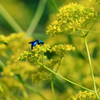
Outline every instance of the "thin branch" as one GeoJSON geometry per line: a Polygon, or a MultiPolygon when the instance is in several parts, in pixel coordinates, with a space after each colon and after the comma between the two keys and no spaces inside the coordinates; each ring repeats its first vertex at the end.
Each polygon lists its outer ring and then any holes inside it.
{"type": "Polygon", "coordinates": [[[94,92],[94,91],[82,86],[74,82],[69,80],[58,74],[53,71],[44,65],[42,66],[47,69],[49,71],[63,79],[68,82],[75,85],[88,91],[94,92]]]}
{"type": "Polygon", "coordinates": [[[26,32],[27,37],[28,36],[31,36],[35,30],[43,14],[43,13],[47,0],[40,0],[37,10],[31,22],[29,27],[26,32]]]}
{"type": "Polygon", "coordinates": [[[1,14],[12,28],[17,32],[23,32],[23,30],[12,17],[2,5],[0,3],[0,12],[1,14]]]}

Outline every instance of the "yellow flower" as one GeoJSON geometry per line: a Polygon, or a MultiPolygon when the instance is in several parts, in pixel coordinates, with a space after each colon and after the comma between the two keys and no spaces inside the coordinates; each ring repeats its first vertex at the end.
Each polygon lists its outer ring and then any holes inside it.
{"type": "Polygon", "coordinates": [[[47,30],[46,34],[52,34],[53,36],[59,34],[65,35],[65,33],[67,34],[72,32],[76,32],[75,31],[80,29],[83,25],[86,26],[88,21],[88,23],[89,23],[95,20],[97,20],[97,14],[94,10],[93,8],[84,7],[83,5],[79,5],[76,3],[71,3],[68,5],[64,6],[59,9],[59,13],[57,15],[57,19],[52,22],[51,25],[50,24],[47,28],[47,30]]]}

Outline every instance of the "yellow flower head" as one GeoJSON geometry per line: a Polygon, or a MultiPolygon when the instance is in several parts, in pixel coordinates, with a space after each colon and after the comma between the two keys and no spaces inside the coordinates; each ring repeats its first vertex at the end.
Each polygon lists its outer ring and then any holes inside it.
{"type": "Polygon", "coordinates": [[[75,3],[74,5],[74,3],[70,3],[70,4],[60,8],[59,11],[59,13],[57,15],[57,19],[52,22],[51,25],[50,24],[47,28],[47,30],[46,34],[53,34],[53,36],[59,34],[60,34],[64,35],[72,32],[76,32],[75,31],[80,29],[83,25],[85,26],[91,22],[92,21],[96,20],[97,18],[97,14],[94,10],[93,8],[84,7],[83,5],[79,5],[75,3]]]}

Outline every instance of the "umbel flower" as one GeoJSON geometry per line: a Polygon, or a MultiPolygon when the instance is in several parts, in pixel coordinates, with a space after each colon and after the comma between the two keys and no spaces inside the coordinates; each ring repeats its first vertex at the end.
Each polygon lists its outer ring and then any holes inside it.
{"type": "MultiPolygon", "coordinates": [[[[80,91],[80,92],[70,99],[73,100],[97,100],[96,97],[95,93],[91,92],[83,91],[85,92],[80,91]]],[[[98,94],[100,95],[100,91],[98,94]]]]}
{"type": "Polygon", "coordinates": [[[61,57],[65,55],[67,55],[65,54],[72,50],[74,51],[75,49],[76,48],[71,45],[62,44],[56,45],[51,48],[50,47],[48,44],[43,44],[45,45],[36,45],[30,52],[28,51],[24,51],[23,55],[22,53],[21,56],[20,55],[19,60],[23,61],[27,61],[25,60],[30,61],[28,62],[35,64],[33,65],[38,65],[39,63],[43,63],[43,58],[46,58],[48,56],[44,56],[44,53],[48,51],[53,52],[54,52],[60,56],[61,57]]]}
{"type": "Polygon", "coordinates": [[[43,55],[48,49],[49,51],[50,46],[47,44],[43,44],[45,45],[36,45],[30,52],[28,51],[24,51],[23,55],[22,53],[21,55],[19,59],[19,60],[23,61],[27,61],[26,60],[30,62],[31,64],[32,62],[34,66],[40,64],[38,63],[42,63],[44,57],[45,58],[47,57],[43,55]]]}
{"type": "Polygon", "coordinates": [[[71,46],[73,45],[60,44],[58,45],[53,46],[51,50],[50,51],[50,52],[54,52],[60,56],[61,57],[62,57],[70,51],[73,50],[71,51],[75,51],[75,47],[71,46]]]}
{"type": "Polygon", "coordinates": [[[37,69],[33,72],[32,77],[32,79],[33,81],[38,83],[40,80],[50,80],[52,77],[52,73],[46,70],[43,66],[44,65],[52,70],[54,69],[52,68],[56,67],[54,66],[60,62],[62,57],[67,53],[72,50],[73,51],[76,49],[71,45],[62,44],[56,45],[51,48],[50,47],[48,44],[43,44],[45,45],[38,45],[34,46],[32,50],[30,52],[28,51],[24,51],[23,55],[22,53],[21,56],[19,58],[20,61],[27,61],[31,63],[29,64],[33,64],[31,65],[37,69]],[[48,60],[50,59],[44,59],[48,57],[47,56],[46,57],[45,52],[47,52],[47,51],[51,52],[55,52],[54,53],[59,55],[59,58],[53,59],[48,60]]]}
{"type": "Polygon", "coordinates": [[[70,3],[69,5],[64,6],[59,9],[59,13],[57,15],[57,19],[52,22],[51,25],[50,24],[47,28],[47,30],[46,34],[51,34],[52,32],[53,36],[59,34],[65,35],[69,33],[74,32],[81,29],[83,26],[88,26],[86,25],[93,21],[97,20],[97,14],[94,10],[94,8],[92,8],[84,7],[83,5],[79,5],[75,3],[74,5],[74,3],[70,3]]]}
{"type": "MultiPolygon", "coordinates": [[[[19,45],[21,45],[21,43],[19,44],[19,41],[21,42],[22,37],[26,34],[22,32],[21,33],[13,33],[13,34],[11,34],[9,36],[0,35],[0,55],[4,56],[4,57],[9,57],[7,56],[6,51],[10,50],[12,51],[15,52],[17,48],[17,49],[20,48],[19,45]]],[[[26,42],[27,42],[27,41],[26,42]]],[[[25,43],[25,42],[24,42],[25,43]]],[[[22,50],[22,49],[21,49],[22,50]]],[[[17,51],[18,51],[18,50],[17,51]]]]}

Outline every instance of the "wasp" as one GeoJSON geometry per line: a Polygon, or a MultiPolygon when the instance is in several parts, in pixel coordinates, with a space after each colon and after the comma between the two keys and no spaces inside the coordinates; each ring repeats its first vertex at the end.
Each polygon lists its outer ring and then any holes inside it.
{"type": "Polygon", "coordinates": [[[32,50],[34,46],[35,48],[36,44],[41,45],[42,45],[45,43],[40,40],[36,40],[28,43],[31,44],[31,48],[32,50]]]}

